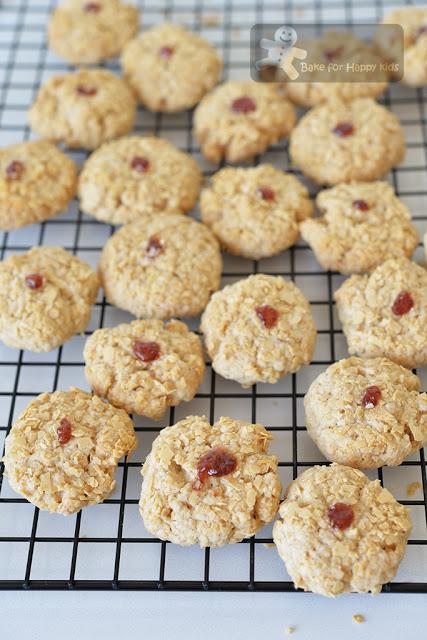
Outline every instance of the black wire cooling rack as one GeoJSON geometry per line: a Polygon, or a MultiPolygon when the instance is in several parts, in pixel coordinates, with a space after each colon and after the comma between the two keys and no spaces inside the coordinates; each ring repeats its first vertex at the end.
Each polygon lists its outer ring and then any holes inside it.
{"type": "MultiPolygon", "coordinates": [[[[212,421],[223,414],[264,423],[274,435],[272,450],[278,457],[283,486],[309,465],[326,463],[305,433],[302,399],[309,384],[328,364],[347,355],[346,346],[334,308],[332,294],[342,280],[339,275],[321,271],[308,247],[301,243],[276,258],[255,262],[225,256],[224,284],[256,272],[278,274],[295,281],[310,300],[318,328],[318,344],[312,364],[272,386],[258,385],[246,390],[215,375],[208,363],[206,379],[194,401],[171,410],[167,420],[158,423],[135,419],[140,445],[131,462],[120,462],[116,489],[107,501],[68,518],[41,512],[15,494],[3,479],[0,464],[0,589],[84,589],[294,591],[293,585],[272,545],[271,525],[250,540],[218,550],[183,548],[159,541],[145,531],[137,507],[140,484],[140,467],[159,429],[191,413],[205,413],[212,421]]],[[[232,0],[156,2],[139,2],[144,28],[168,20],[180,22],[211,40],[222,53],[225,65],[224,78],[246,78],[249,74],[249,29],[254,23],[286,23],[377,22],[385,11],[404,2],[322,0],[294,2],[232,0]]],[[[41,83],[50,75],[71,69],[53,56],[46,47],[45,30],[49,13],[57,2],[47,0],[6,0],[0,4],[0,146],[31,138],[25,115],[41,83]]],[[[0,448],[15,418],[36,394],[74,385],[87,388],[83,373],[82,348],[85,336],[79,336],[50,354],[33,354],[0,346],[0,448]]],[[[423,450],[396,468],[377,471],[379,479],[402,503],[411,506],[414,527],[408,549],[395,581],[383,587],[386,592],[427,592],[427,482],[423,450]],[[406,493],[409,482],[419,489],[411,497],[406,493]]],[[[399,115],[406,130],[408,152],[404,164],[389,175],[393,186],[412,212],[420,232],[426,229],[427,177],[425,91],[392,86],[381,100],[399,115]]],[[[1,258],[30,249],[32,245],[58,244],[96,265],[99,253],[113,229],[83,215],[75,201],[65,212],[53,220],[1,236],[0,245],[1,258]]],[[[136,132],[164,136],[195,157],[208,177],[219,168],[205,163],[191,133],[192,112],[176,115],[151,114],[139,111],[136,132]]],[[[86,336],[98,327],[114,325],[131,318],[98,298],[86,336]]],[[[268,161],[284,169],[290,168],[286,144],[278,144],[255,161],[268,161]]],[[[70,154],[78,163],[85,159],[85,153],[74,152],[70,154]]],[[[117,62],[106,66],[119,72],[117,62]]],[[[425,389],[427,376],[420,372],[425,389]]],[[[415,257],[422,258],[420,246],[415,257]]]]}

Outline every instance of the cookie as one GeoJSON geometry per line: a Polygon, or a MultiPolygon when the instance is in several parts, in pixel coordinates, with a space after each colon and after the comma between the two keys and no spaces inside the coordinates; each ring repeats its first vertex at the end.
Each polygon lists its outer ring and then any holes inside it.
{"type": "MultiPolygon", "coordinates": [[[[383,19],[382,24],[400,25],[404,32],[403,41],[404,45],[403,62],[403,77],[402,82],[412,87],[420,87],[427,84],[427,7],[407,7],[393,10],[383,19]]],[[[395,38],[393,31],[387,31],[379,29],[375,37],[375,43],[386,60],[396,62],[401,59],[400,40],[395,38]]]]}
{"type": "Polygon", "coordinates": [[[66,0],[52,12],[48,27],[48,44],[55,54],[73,64],[96,64],[119,55],[125,45],[138,31],[139,17],[137,8],[131,5],[123,3],[119,0],[97,0],[93,3],[86,0],[66,0]]]}
{"type": "Polygon", "coordinates": [[[303,107],[311,107],[334,98],[339,98],[345,100],[351,100],[363,97],[377,97],[387,88],[388,80],[386,72],[380,70],[374,74],[368,71],[357,74],[358,82],[343,82],[342,78],[347,75],[338,66],[342,64],[347,65],[347,62],[357,65],[376,65],[376,69],[380,69],[381,58],[374,52],[373,48],[358,38],[354,34],[345,32],[332,31],[326,33],[320,38],[306,43],[305,48],[310,51],[310,59],[315,60],[325,65],[325,70],[319,70],[317,65],[312,71],[308,70],[303,73],[304,82],[288,82],[287,87],[287,94],[294,104],[303,107]],[[377,81],[370,81],[374,76],[377,81]]]}
{"type": "Polygon", "coordinates": [[[99,329],[89,337],[84,348],[85,370],[86,378],[96,393],[105,398],[115,406],[124,409],[129,413],[146,416],[156,420],[162,417],[168,407],[177,405],[183,401],[190,401],[194,396],[203,379],[205,367],[201,342],[197,335],[189,331],[186,325],[179,321],[173,320],[166,324],[158,320],[137,320],[129,324],[122,324],[114,328],[99,329]]]}
{"type": "Polygon", "coordinates": [[[218,289],[220,282],[222,263],[218,242],[208,228],[189,217],[171,213],[145,216],[138,221],[124,226],[109,239],[102,252],[99,266],[101,278],[107,299],[110,303],[126,310],[138,317],[164,319],[198,315],[205,307],[212,292],[218,289]]]}
{"type": "Polygon", "coordinates": [[[356,356],[334,363],[315,379],[304,398],[306,424],[308,433],[328,460],[356,468],[377,468],[383,465],[398,465],[407,457],[421,448],[427,439],[427,393],[420,393],[420,380],[415,374],[386,358],[361,359],[356,356]]]}
{"type": "Polygon", "coordinates": [[[225,378],[235,380],[245,388],[260,382],[276,383],[279,378],[296,371],[302,366],[310,362],[314,353],[316,338],[316,328],[310,309],[310,305],[300,290],[291,282],[278,277],[260,274],[250,276],[226,287],[213,295],[201,319],[201,330],[204,335],[206,348],[215,371],[225,378]]]}
{"type": "Polygon", "coordinates": [[[105,69],[83,69],[65,75],[52,77],[40,88],[35,101],[31,107],[28,116],[31,127],[43,137],[55,142],[62,142],[70,148],[78,148],[95,149],[104,142],[125,134],[133,128],[136,111],[136,103],[131,90],[124,81],[105,69]]]}
{"type": "Polygon", "coordinates": [[[0,149],[0,229],[6,231],[15,229],[31,224],[46,220],[54,216],[66,207],[75,194],[77,182],[77,170],[74,162],[52,144],[44,140],[37,140],[10,145],[0,149]]]}
{"type": "Polygon", "coordinates": [[[11,256],[0,263],[0,339],[8,346],[38,352],[46,352],[58,347],[75,334],[84,331],[89,321],[99,286],[98,277],[87,263],[60,247],[35,247],[25,253],[11,256]]]}
{"type": "Polygon", "coordinates": [[[152,111],[167,112],[175,112],[190,108],[199,102],[203,96],[217,84],[222,70],[222,61],[213,46],[203,38],[188,31],[182,26],[171,24],[161,24],[150,29],[130,42],[124,49],[121,60],[124,75],[131,85],[143,106],[152,111]]]}
{"type": "Polygon", "coordinates": [[[268,454],[268,446],[271,436],[261,424],[251,424],[222,416],[212,427],[205,416],[190,416],[170,427],[163,429],[157,437],[142,469],[143,481],[139,506],[146,529],[155,536],[181,545],[198,544],[202,547],[217,547],[238,542],[255,534],[274,518],[279,504],[281,486],[277,468],[277,457],[268,454]]]}
{"type": "Polygon", "coordinates": [[[274,255],[291,246],[299,239],[300,222],[312,215],[313,207],[307,189],[292,175],[266,164],[251,168],[224,168],[212,176],[211,186],[202,191],[200,205],[202,222],[209,226],[224,248],[232,254],[257,260],[274,255]]]}
{"type": "Polygon", "coordinates": [[[384,356],[409,369],[427,364],[427,270],[405,258],[388,260],[380,265],[370,275],[354,275],[347,279],[334,294],[338,312],[348,343],[349,354],[358,354],[364,357],[375,357],[384,356]]]}
{"type": "Polygon", "coordinates": [[[195,160],[187,154],[175,148],[170,142],[153,137],[140,137],[134,136],[124,138],[105,144],[92,154],[84,165],[79,178],[78,192],[82,210],[102,221],[117,225],[135,221],[143,214],[164,213],[185,213],[193,207],[197,199],[202,181],[202,175],[195,160]]]}
{"type": "Polygon", "coordinates": [[[342,182],[357,181],[371,181],[381,177],[402,161],[405,151],[404,133],[398,118],[390,111],[370,98],[361,98],[348,102],[336,99],[315,107],[303,116],[291,134],[290,145],[290,154],[293,164],[299,167],[304,174],[319,184],[333,185],[342,182]]]}
{"type": "Polygon", "coordinates": [[[265,151],[269,145],[275,143],[281,138],[288,135],[295,124],[296,119],[295,110],[285,96],[281,86],[274,84],[264,84],[251,81],[247,82],[230,81],[221,85],[202,99],[194,113],[193,134],[201,146],[201,150],[207,159],[216,163],[223,159],[232,163],[241,162],[265,151]]]}
{"type": "Polygon", "coordinates": [[[57,391],[53,393],[44,393],[31,401],[24,412],[13,425],[10,434],[6,437],[4,462],[6,475],[12,488],[40,509],[67,515],[78,512],[84,507],[102,502],[115,487],[114,475],[120,458],[131,453],[137,445],[133,424],[126,412],[116,408],[97,397],[72,387],[69,391],[57,391]]]}
{"type": "Polygon", "coordinates": [[[320,192],[315,202],[323,216],[302,222],[301,235],[314,251],[317,259],[324,269],[336,271],[344,274],[363,273],[371,270],[389,258],[411,257],[418,243],[419,235],[408,210],[401,200],[396,196],[392,187],[384,182],[354,182],[340,184],[332,188],[320,192]]]}
{"type": "Polygon", "coordinates": [[[297,588],[327,596],[334,596],[347,592],[366,592],[379,593],[383,584],[393,578],[403,557],[411,526],[407,508],[399,504],[388,490],[381,487],[379,480],[370,481],[361,471],[336,464],[329,466],[316,466],[308,469],[292,482],[287,491],[286,500],[280,505],[279,518],[273,527],[273,537],[279,553],[297,588]]]}

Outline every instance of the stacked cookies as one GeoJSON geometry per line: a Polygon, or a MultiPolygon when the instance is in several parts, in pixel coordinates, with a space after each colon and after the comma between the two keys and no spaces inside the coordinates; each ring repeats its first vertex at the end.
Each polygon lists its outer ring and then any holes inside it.
{"type": "MultiPolygon", "coordinates": [[[[351,357],[332,364],[312,384],[304,400],[308,433],[332,465],[313,467],[294,480],[280,506],[281,487],[277,457],[267,452],[272,436],[264,426],[222,416],[212,424],[203,416],[192,415],[160,431],[144,464],[140,512],[147,530],[161,539],[183,545],[222,546],[253,536],[279,513],[272,536],[296,586],[330,596],[349,591],[376,591],[396,573],[411,529],[408,513],[378,481],[371,482],[359,469],[399,464],[427,441],[427,395],[420,392],[420,379],[408,369],[427,365],[427,271],[410,260],[419,238],[408,210],[382,177],[404,158],[405,145],[402,127],[395,115],[374,100],[387,87],[387,77],[376,83],[320,83],[314,74],[305,85],[229,81],[217,86],[223,63],[210,43],[175,24],[161,24],[136,37],[139,19],[136,9],[118,0],[66,0],[52,13],[47,37],[54,52],[74,65],[95,64],[121,55],[124,80],[104,69],[84,67],[45,82],[29,112],[29,122],[43,139],[0,149],[0,227],[7,231],[54,217],[77,193],[82,211],[109,225],[120,226],[103,247],[97,274],[81,260],[58,247],[39,247],[0,262],[0,338],[10,347],[49,352],[86,328],[100,285],[108,302],[134,315],[135,321],[91,333],[84,346],[85,374],[94,394],[75,389],[45,393],[33,400],[14,424],[6,440],[5,467],[11,486],[39,508],[68,515],[105,499],[113,489],[117,462],[138,446],[130,414],[161,420],[168,408],[193,399],[204,379],[205,361],[201,339],[179,319],[201,315],[200,329],[214,372],[245,387],[261,383],[272,384],[312,362],[317,332],[310,305],[299,287],[285,278],[257,273],[220,288],[222,266],[221,248],[236,256],[258,260],[280,254],[302,238],[309,243],[322,267],[350,276],[334,294],[351,357]],[[194,158],[157,137],[127,136],[135,124],[137,102],[150,111],[172,113],[195,107],[192,131],[207,161],[237,163],[250,160],[287,135],[292,162],[323,189],[316,197],[317,217],[307,188],[298,178],[271,165],[220,168],[201,192],[203,176],[194,158]],[[56,144],[93,151],[80,172],[56,144]],[[201,223],[187,215],[200,197],[201,223]],[[297,122],[294,104],[311,109],[297,122]]],[[[348,48],[364,61],[378,55],[352,36],[334,47],[327,35],[315,46],[337,58],[348,48]]],[[[408,72],[411,85],[415,71],[408,72]]]]}

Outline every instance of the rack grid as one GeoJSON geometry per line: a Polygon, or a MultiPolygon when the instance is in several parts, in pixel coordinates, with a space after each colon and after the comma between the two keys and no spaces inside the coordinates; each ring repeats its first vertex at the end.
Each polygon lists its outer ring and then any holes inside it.
{"type": "MultiPolygon", "coordinates": [[[[116,489],[106,501],[67,518],[39,511],[11,490],[0,466],[0,589],[172,590],[295,591],[291,581],[271,544],[271,525],[249,540],[221,549],[182,548],[157,540],[145,531],[137,506],[141,481],[140,467],[159,429],[192,413],[205,413],[211,421],[223,414],[264,423],[274,436],[271,450],[278,456],[280,473],[284,487],[307,466],[326,463],[305,430],[302,400],[309,383],[329,364],[347,355],[346,345],[334,307],[333,292],[343,280],[338,274],[321,271],[308,247],[302,242],[277,257],[257,262],[224,256],[223,285],[256,272],[281,275],[296,282],[310,300],[318,329],[318,341],[313,363],[273,386],[260,384],[246,390],[215,375],[208,362],[205,380],[194,401],[171,409],[167,417],[158,423],[143,419],[134,419],[140,446],[130,462],[120,461],[116,489]]],[[[249,29],[254,23],[334,23],[377,22],[385,12],[404,3],[400,0],[305,0],[290,2],[275,0],[176,0],[138,1],[143,18],[143,29],[169,19],[186,25],[216,45],[224,58],[224,78],[243,79],[249,77],[249,29]]],[[[45,31],[49,13],[58,4],[51,0],[5,0],[0,7],[0,146],[33,138],[26,122],[26,112],[41,84],[52,74],[73,69],[58,59],[46,47],[45,31]]],[[[87,389],[83,371],[82,348],[85,336],[78,336],[50,354],[37,354],[0,347],[0,450],[13,421],[31,399],[43,391],[69,388],[70,384],[87,389]]],[[[404,504],[411,506],[414,527],[406,555],[394,582],[384,585],[383,592],[427,592],[427,479],[423,449],[395,469],[382,469],[367,475],[378,478],[404,504]],[[419,482],[422,488],[410,500],[405,489],[410,482],[419,482]]],[[[405,128],[408,150],[404,164],[390,173],[389,180],[410,210],[421,233],[426,229],[427,171],[426,92],[392,85],[381,100],[399,116],[405,128]]],[[[114,228],[84,216],[75,200],[61,215],[49,221],[0,236],[0,258],[24,251],[35,245],[58,244],[96,266],[99,253],[114,228]]],[[[174,115],[151,114],[139,109],[135,132],[165,137],[195,157],[207,178],[219,168],[205,162],[191,132],[192,111],[174,115]]],[[[131,319],[129,315],[107,304],[100,294],[86,336],[99,327],[112,326],[131,319]]],[[[290,171],[287,144],[282,141],[253,162],[268,162],[290,171]]],[[[88,155],[74,150],[70,154],[80,165],[88,155]]],[[[103,65],[119,73],[117,61],[103,65]]],[[[426,389],[427,372],[420,370],[421,382],[426,389]]],[[[422,260],[421,245],[414,257],[422,260]]],[[[198,321],[189,323],[190,328],[197,329],[198,321]]]]}

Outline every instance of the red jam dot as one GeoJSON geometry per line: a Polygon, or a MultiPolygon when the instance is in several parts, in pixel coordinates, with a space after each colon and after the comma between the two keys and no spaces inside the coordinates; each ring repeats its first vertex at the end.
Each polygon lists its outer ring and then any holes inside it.
{"type": "Polygon", "coordinates": [[[369,206],[367,202],[364,200],[360,199],[359,200],[355,200],[352,204],[354,208],[359,210],[362,211],[368,211],[370,207],[369,206]]]}
{"type": "Polygon", "coordinates": [[[43,277],[39,274],[31,274],[25,277],[25,282],[27,286],[31,289],[38,289],[42,287],[43,283],[43,277]]]}
{"type": "Polygon", "coordinates": [[[163,252],[163,245],[161,241],[157,235],[154,235],[149,238],[146,249],[146,253],[149,259],[154,259],[163,252]]]}
{"type": "Polygon", "coordinates": [[[147,342],[135,341],[133,345],[133,353],[137,358],[143,362],[150,362],[155,360],[160,357],[160,347],[158,343],[154,342],[147,342]]]}
{"type": "Polygon", "coordinates": [[[169,59],[171,57],[174,52],[174,48],[173,48],[169,46],[162,46],[159,51],[160,56],[165,59],[169,59]]]}
{"type": "Polygon", "coordinates": [[[412,297],[410,293],[406,291],[401,291],[397,296],[392,306],[392,313],[398,316],[401,316],[409,312],[412,307],[414,306],[414,302],[412,297]]]}
{"type": "Polygon", "coordinates": [[[229,452],[225,447],[215,447],[202,456],[197,463],[197,473],[200,483],[205,483],[208,477],[221,477],[233,473],[237,466],[237,461],[234,455],[229,452]]]}
{"type": "Polygon", "coordinates": [[[150,165],[150,163],[148,159],[144,157],[135,156],[132,160],[131,163],[131,167],[137,171],[141,173],[143,173],[147,171],[150,165]]]}
{"type": "Polygon", "coordinates": [[[89,13],[97,13],[101,10],[101,6],[99,4],[95,3],[88,3],[84,5],[84,10],[89,13]]]}
{"type": "Polygon", "coordinates": [[[69,442],[71,438],[72,434],[72,426],[67,418],[61,418],[60,425],[57,429],[57,434],[58,440],[61,446],[63,446],[69,442]]]}
{"type": "Polygon", "coordinates": [[[337,124],[335,128],[332,131],[339,137],[347,137],[353,134],[354,132],[354,128],[352,124],[348,122],[342,122],[337,124]]]}
{"type": "Polygon", "coordinates": [[[423,25],[416,30],[415,35],[415,40],[418,40],[418,38],[427,33],[427,25],[423,25]]]}
{"type": "Polygon", "coordinates": [[[329,61],[331,61],[335,59],[340,56],[343,50],[343,46],[341,46],[334,49],[328,49],[324,50],[324,54],[325,58],[329,61]]]}
{"type": "Polygon", "coordinates": [[[76,91],[79,95],[86,96],[92,96],[96,95],[97,91],[97,89],[93,87],[89,87],[84,85],[79,85],[76,87],[76,91]]]}
{"type": "Polygon", "coordinates": [[[12,161],[8,166],[6,169],[6,173],[7,177],[13,180],[17,180],[20,179],[23,173],[24,169],[24,165],[22,162],[18,161],[12,161]]]}
{"type": "Polygon", "coordinates": [[[246,114],[256,110],[256,105],[254,101],[248,96],[242,96],[242,97],[235,99],[232,103],[231,107],[234,112],[246,114]]]}
{"type": "Polygon", "coordinates": [[[354,519],[354,512],[352,506],[344,503],[337,503],[330,507],[329,507],[327,512],[330,523],[332,527],[336,529],[343,530],[347,529],[352,523],[354,519]]]}
{"type": "Polygon", "coordinates": [[[263,200],[270,201],[274,201],[275,199],[275,191],[269,187],[267,186],[262,186],[257,189],[257,193],[263,200]]]}
{"type": "Polygon", "coordinates": [[[279,315],[278,311],[270,306],[268,304],[264,306],[256,307],[255,310],[257,315],[267,329],[273,328],[277,322],[279,315]]]}
{"type": "Polygon", "coordinates": [[[365,408],[370,409],[375,407],[378,403],[382,396],[381,391],[378,387],[374,385],[369,387],[366,389],[362,398],[362,403],[365,408]]]}

